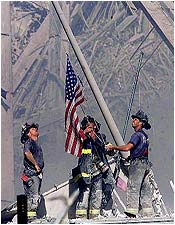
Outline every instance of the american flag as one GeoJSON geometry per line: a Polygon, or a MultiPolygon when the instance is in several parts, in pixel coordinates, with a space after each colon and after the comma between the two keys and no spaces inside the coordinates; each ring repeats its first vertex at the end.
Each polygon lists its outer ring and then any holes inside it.
{"type": "Polygon", "coordinates": [[[77,114],[77,108],[84,100],[84,98],[82,92],[82,88],[74,71],[68,56],[67,57],[67,69],[66,73],[65,92],[66,109],[65,114],[65,125],[66,133],[65,150],[66,152],[76,156],[79,157],[81,156],[82,148],[82,144],[81,139],[79,136],[80,127],[79,118],[77,114]]]}

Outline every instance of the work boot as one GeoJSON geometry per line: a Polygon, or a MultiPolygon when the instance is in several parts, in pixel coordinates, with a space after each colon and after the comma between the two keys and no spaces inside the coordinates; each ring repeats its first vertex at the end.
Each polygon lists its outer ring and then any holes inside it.
{"type": "Polygon", "coordinates": [[[126,211],[124,213],[128,216],[126,217],[132,218],[136,218],[136,215],[126,211]]]}
{"type": "Polygon", "coordinates": [[[76,219],[87,219],[87,210],[82,208],[83,209],[76,209],[76,219]]]}
{"type": "Polygon", "coordinates": [[[110,217],[114,216],[113,211],[112,213],[112,209],[108,210],[102,209],[101,213],[102,215],[102,216],[106,217],[110,217]]]}
{"type": "Polygon", "coordinates": [[[36,211],[29,211],[27,212],[28,220],[29,223],[37,219],[37,215],[36,211]]]}
{"type": "Polygon", "coordinates": [[[145,217],[149,218],[150,217],[154,217],[155,216],[154,212],[152,208],[142,208],[139,213],[141,216],[141,217],[145,217]]]}
{"type": "Polygon", "coordinates": [[[89,212],[89,216],[88,214],[89,219],[93,219],[98,217],[100,214],[100,210],[98,209],[90,209],[89,212]]]}

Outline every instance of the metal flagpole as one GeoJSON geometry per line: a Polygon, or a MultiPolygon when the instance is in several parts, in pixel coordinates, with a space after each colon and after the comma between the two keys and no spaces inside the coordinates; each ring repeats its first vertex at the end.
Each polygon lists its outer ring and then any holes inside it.
{"type": "MultiPolygon", "coordinates": [[[[61,8],[58,2],[53,1],[51,2],[56,12],[57,16],[58,16],[65,31],[68,37],[76,56],[78,60],[85,75],[93,93],[101,111],[104,118],[114,140],[117,145],[123,145],[125,144],[121,136],[114,120],[110,112],[102,95],[93,76],[87,63],[83,55],[73,34],[61,8]]],[[[126,152],[122,151],[121,153],[124,158],[126,158],[129,156],[129,152],[126,152]]]]}

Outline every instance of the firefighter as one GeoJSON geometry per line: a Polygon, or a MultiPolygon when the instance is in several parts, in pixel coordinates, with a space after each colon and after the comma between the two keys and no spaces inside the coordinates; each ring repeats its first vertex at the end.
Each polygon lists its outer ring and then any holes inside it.
{"type": "Polygon", "coordinates": [[[24,146],[23,150],[24,154],[24,169],[23,174],[21,178],[23,182],[24,191],[27,197],[28,213],[28,219],[37,217],[37,211],[40,199],[40,191],[42,180],[42,175],[43,175],[42,171],[44,167],[43,152],[41,147],[38,142],[38,138],[39,134],[38,129],[39,125],[34,123],[30,124],[26,123],[25,124],[22,128],[21,135],[21,142],[24,146]]]}
{"type": "Polygon", "coordinates": [[[108,209],[111,202],[111,198],[113,187],[113,182],[114,182],[111,170],[110,170],[105,153],[105,139],[106,139],[105,135],[98,132],[100,128],[100,124],[91,117],[87,116],[82,120],[81,124],[81,128],[85,134],[83,142],[82,156],[79,159],[78,166],[73,170],[73,174],[74,180],[78,182],[80,192],[79,197],[76,208],[76,218],[86,218],[90,219],[96,217],[100,214],[102,209],[108,209]]]}
{"type": "Polygon", "coordinates": [[[148,159],[148,149],[149,143],[148,136],[143,130],[144,127],[147,130],[151,128],[151,126],[148,121],[148,117],[143,111],[139,110],[135,115],[132,115],[132,126],[136,132],[131,136],[129,143],[125,145],[121,146],[115,146],[111,145],[106,146],[109,152],[111,150],[130,151],[130,161],[129,174],[127,190],[127,208],[125,214],[129,217],[135,217],[139,214],[142,216],[153,216],[152,199],[152,195],[149,178],[149,174],[151,170],[151,164],[148,159]]]}

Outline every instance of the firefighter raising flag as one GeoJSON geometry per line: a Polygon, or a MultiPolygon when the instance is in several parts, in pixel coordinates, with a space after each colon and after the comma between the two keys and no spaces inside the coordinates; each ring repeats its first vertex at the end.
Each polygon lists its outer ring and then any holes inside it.
{"type": "Polygon", "coordinates": [[[75,74],[68,56],[67,57],[67,69],[66,73],[65,92],[65,101],[66,103],[65,120],[66,140],[65,145],[65,150],[68,154],[69,153],[78,157],[80,157],[82,150],[82,145],[81,140],[79,136],[80,126],[79,119],[77,113],[77,108],[84,100],[83,94],[82,93],[82,89],[77,77],[76,74],[75,74]]]}

